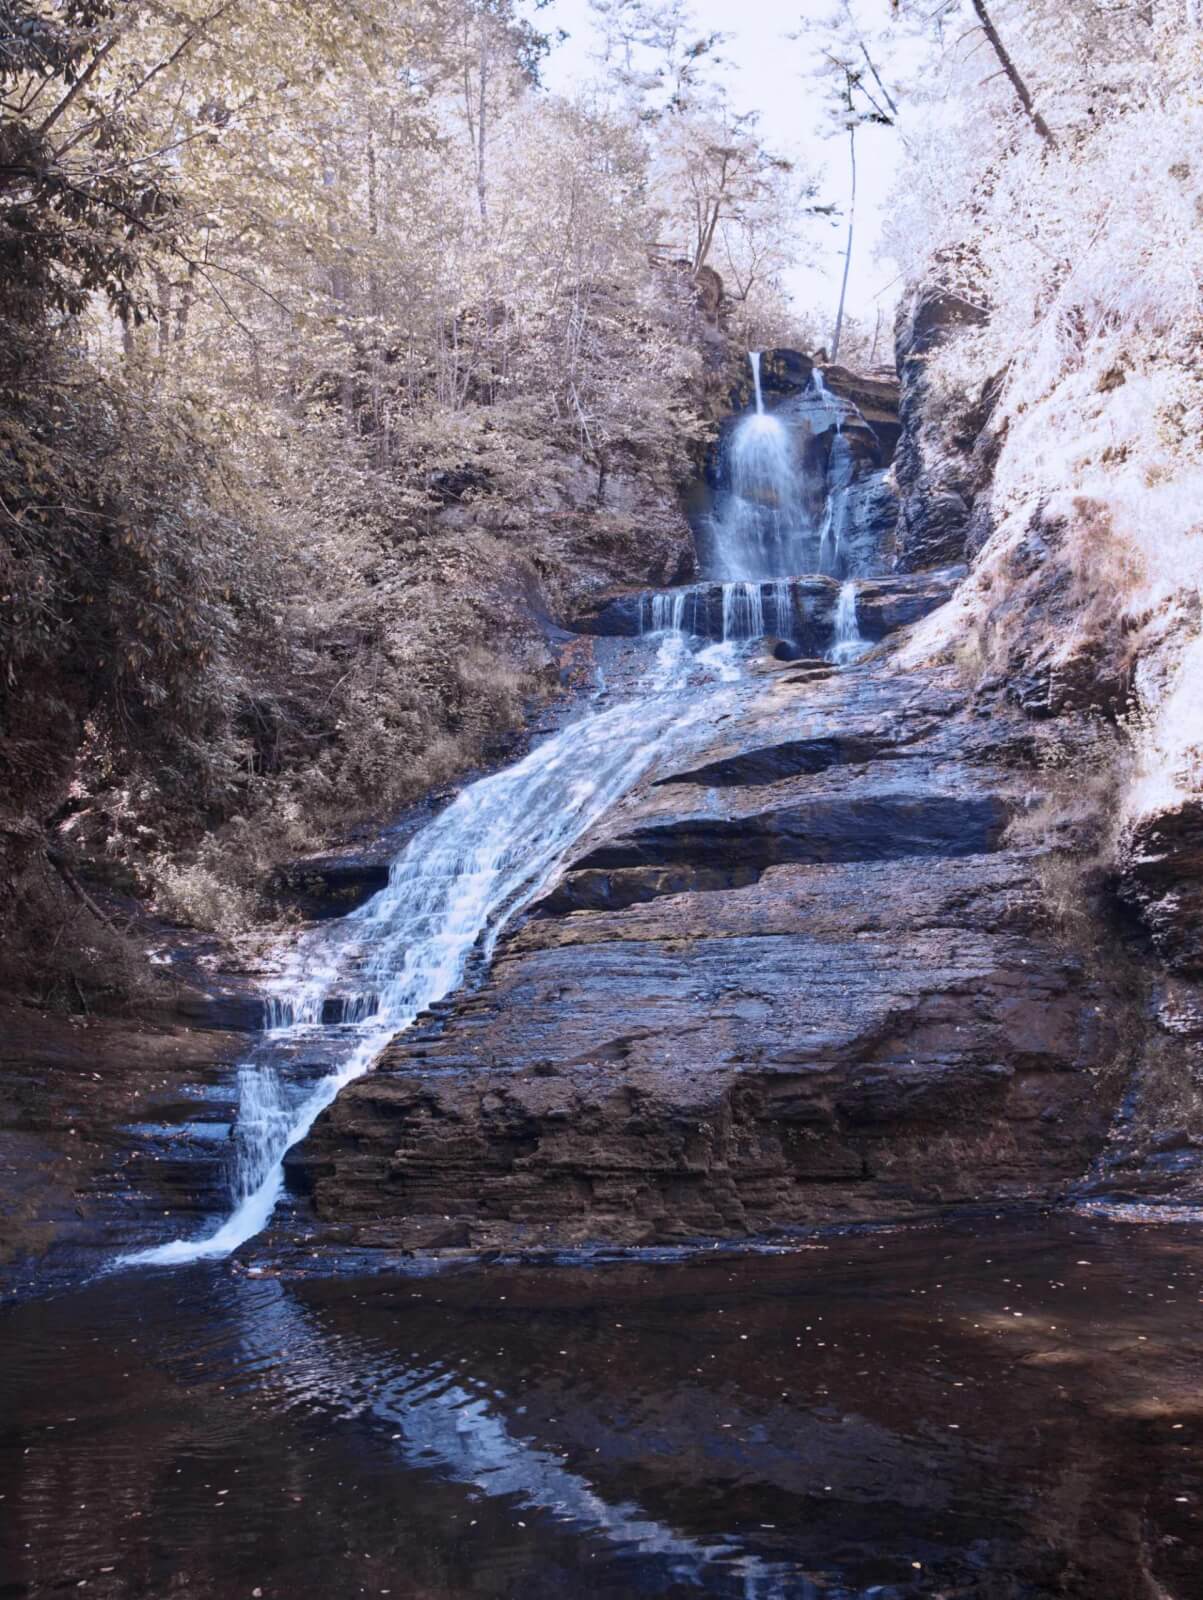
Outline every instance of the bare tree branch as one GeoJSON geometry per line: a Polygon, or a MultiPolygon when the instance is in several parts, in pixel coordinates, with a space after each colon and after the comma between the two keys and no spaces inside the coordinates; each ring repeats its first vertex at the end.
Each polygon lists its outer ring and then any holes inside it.
{"type": "Polygon", "coordinates": [[[124,26],[117,26],[107,41],[96,53],[88,65],[37,129],[38,136],[44,137],[70,106],[91,80],[105,60],[131,25],[139,7],[135,4],[125,19],[124,26]]]}
{"type": "Polygon", "coordinates": [[[1057,141],[1043,117],[1036,108],[1026,84],[1014,64],[996,29],[983,0],[970,0],[983,30],[1001,64],[1003,70],[1014,88],[1022,106],[1040,135],[1050,147],[1056,148],[1057,141]]]}

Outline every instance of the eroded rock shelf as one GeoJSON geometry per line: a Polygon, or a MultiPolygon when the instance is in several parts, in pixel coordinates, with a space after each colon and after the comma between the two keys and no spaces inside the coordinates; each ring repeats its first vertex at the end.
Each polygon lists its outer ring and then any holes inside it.
{"type": "Polygon", "coordinates": [[[1042,884],[1040,851],[1008,842],[1008,825],[1029,803],[1032,770],[998,754],[1024,744],[974,717],[953,671],[900,672],[890,658],[802,685],[772,675],[749,686],[740,716],[716,727],[700,762],[650,778],[578,850],[560,882],[505,940],[484,985],[398,1038],[373,1072],[350,1087],[287,1160],[291,1185],[307,1194],[322,1233],[358,1247],[505,1249],[743,1237],[822,1220],[893,1216],[980,1198],[1053,1198],[1081,1175],[1102,1146],[1120,1087],[1126,996],[1061,940],[1042,884]]]}

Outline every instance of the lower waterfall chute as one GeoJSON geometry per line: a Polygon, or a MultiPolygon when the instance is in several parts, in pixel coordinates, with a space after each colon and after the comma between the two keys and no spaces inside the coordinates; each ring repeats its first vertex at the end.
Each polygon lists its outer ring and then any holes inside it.
{"type": "Polygon", "coordinates": [[[180,1239],[121,1257],[120,1264],[177,1264],[228,1254],[266,1227],[283,1191],[283,1159],[344,1087],[368,1070],[391,1039],[463,982],[473,962],[487,963],[507,922],[538,896],[574,844],[668,751],[679,751],[715,700],[687,693],[696,662],[709,677],[728,678],[727,662],[693,655],[672,635],[663,642],[644,697],[587,714],[538,746],[515,766],[467,786],[450,806],[415,836],[392,864],[388,886],[358,910],[301,938],[269,1000],[270,1027],[256,1055],[240,1068],[230,1213],[217,1229],[198,1239],[180,1239]],[[282,1069],[295,1052],[317,1047],[329,1057],[328,1069],[299,1096],[282,1069]],[[339,1023],[323,1024],[334,998],[339,1023]]]}

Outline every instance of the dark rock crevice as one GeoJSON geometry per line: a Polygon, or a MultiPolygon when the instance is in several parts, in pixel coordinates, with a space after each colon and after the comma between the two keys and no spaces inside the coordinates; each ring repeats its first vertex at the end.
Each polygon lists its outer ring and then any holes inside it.
{"type": "Polygon", "coordinates": [[[943,397],[933,391],[928,365],[929,357],[960,332],[986,320],[986,310],[962,294],[940,285],[925,285],[914,291],[900,306],[896,331],[896,350],[901,383],[900,416],[901,436],[893,467],[900,501],[897,556],[898,570],[911,572],[960,561],[983,543],[988,529],[990,479],[999,444],[988,429],[998,389],[988,384],[977,397],[943,397]]]}
{"type": "Polygon", "coordinates": [[[1125,903],[1138,913],[1170,971],[1195,978],[1203,978],[1203,800],[1191,799],[1165,808],[1129,827],[1123,843],[1119,889],[1125,903]]]}

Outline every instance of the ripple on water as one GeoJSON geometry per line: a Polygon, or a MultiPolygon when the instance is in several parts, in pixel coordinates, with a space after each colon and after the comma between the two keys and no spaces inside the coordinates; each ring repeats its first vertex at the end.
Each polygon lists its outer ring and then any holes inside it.
{"type": "Polygon", "coordinates": [[[283,1282],[211,1266],[112,1278],[83,1292],[13,1309],[1,1320],[0,1565],[12,1596],[78,1587],[102,1596],[315,1596],[383,1593],[428,1597],[684,1594],[779,1597],[967,1595],[1132,1600],[1153,1580],[1174,1596],[1203,1592],[1199,1291],[1203,1241],[1190,1229],[1126,1228],[1085,1219],[1013,1220],[830,1238],[823,1249],[743,1260],[724,1255],[556,1269],[493,1266],[440,1278],[283,1282]]]}

